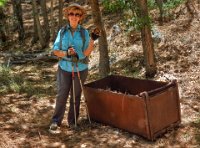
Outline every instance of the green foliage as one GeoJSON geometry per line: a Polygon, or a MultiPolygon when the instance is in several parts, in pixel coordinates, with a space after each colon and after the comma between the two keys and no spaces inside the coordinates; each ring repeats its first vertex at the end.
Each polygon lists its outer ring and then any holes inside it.
{"type": "Polygon", "coordinates": [[[200,118],[198,119],[196,119],[198,120],[192,123],[193,124],[193,128],[194,127],[197,129],[195,134],[195,138],[198,144],[200,145],[200,118]]]}
{"type": "Polygon", "coordinates": [[[0,86],[1,90],[0,88],[0,93],[3,93],[12,92],[10,91],[15,92],[19,92],[20,87],[19,85],[21,84],[18,84],[23,82],[23,78],[22,80],[19,76],[14,76],[14,75],[11,71],[11,69],[4,66],[0,66],[0,79],[1,83],[0,86]]]}
{"type": "Polygon", "coordinates": [[[152,23],[150,17],[148,17],[148,16],[143,18],[134,16],[135,17],[133,17],[126,22],[126,25],[129,29],[131,25],[133,27],[137,30],[141,30],[143,26],[148,25],[152,26],[151,25],[152,23]]]}
{"type": "Polygon", "coordinates": [[[3,7],[7,1],[8,0],[0,0],[0,7],[3,7]]]}
{"type": "Polygon", "coordinates": [[[165,7],[163,8],[167,10],[175,8],[187,0],[168,0],[166,3],[164,3],[163,7],[165,7]]]}
{"type": "MultiPolygon", "coordinates": [[[[102,3],[104,7],[106,12],[112,13],[116,13],[120,12],[120,14],[124,14],[123,15],[127,28],[133,27],[137,30],[140,30],[142,26],[147,25],[151,25],[151,20],[148,16],[148,18],[141,18],[136,15],[138,12],[138,8],[135,1],[133,0],[103,0],[102,3]],[[131,13],[128,12],[132,11],[131,12],[131,13]]],[[[174,8],[186,1],[184,0],[169,0],[165,3],[163,3],[163,10],[169,10],[174,8]]],[[[148,9],[150,10],[158,8],[157,4],[156,4],[155,0],[148,0],[147,2],[148,9]]]]}
{"type": "MultiPolygon", "coordinates": [[[[16,72],[11,69],[7,67],[3,66],[0,65],[0,95],[3,95],[9,93],[16,93],[25,94],[30,97],[31,96],[37,96],[48,95],[52,93],[55,94],[54,89],[53,87],[49,87],[49,81],[44,80],[44,81],[41,80],[37,81],[23,77],[21,73],[16,72]]],[[[32,68],[31,70],[33,71],[37,71],[32,68]]]]}
{"type": "Polygon", "coordinates": [[[30,96],[35,94],[36,92],[35,88],[33,88],[33,87],[29,82],[25,81],[23,77],[18,74],[14,73],[11,69],[4,66],[0,66],[0,94],[13,93],[11,92],[18,93],[26,93],[30,96]]]}
{"type": "Polygon", "coordinates": [[[148,0],[147,3],[148,9],[150,10],[158,8],[157,7],[156,2],[155,4],[155,0],[148,0]]]}
{"type": "Polygon", "coordinates": [[[119,14],[123,14],[124,20],[127,27],[128,28],[133,27],[137,30],[139,30],[145,25],[151,25],[151,19],[149,17],[143,18],[137,16],[136,14],[138,13],[139,9],[137,6],[135,1],[133,0],[117,0],[113,1],[107,0],[103,0],[103,5],[107,13],[108,12],[116,13],[120,11],[121,13],[119,14]]]}
{"type": "MultiPolygon", "coordinates": [[[[163,3],[163,7],[165,10],[169,10],[175,8],[187,0],[169,0],[165,3],[163,3]]],[[[150,10],[158,8],[157,4],[156,4],[155,0],[150,0],[146,1],[148,2],[148,9],[150,10]]]]}
{"type": "Polygon", "coordinates": [[[113,1],[109,0],[103,0],[102,3],[106,11],[107,12],[112,13],[122,11],[126,8],[126,1],[124,0],[117,0],[113,1]]]}

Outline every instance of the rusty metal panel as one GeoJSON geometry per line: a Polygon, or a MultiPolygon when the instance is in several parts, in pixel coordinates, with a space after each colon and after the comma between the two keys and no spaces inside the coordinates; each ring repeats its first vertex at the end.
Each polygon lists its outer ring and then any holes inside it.
{"type": "Polygon", "coordinates": [[[166,82],[160,82],[149,80],[145,80],[126,77],[120,76],[114,76],[112,75],[105,78],[84,85],[84,91],[85,97],[87,101],[88,108],[91,119],[100,122],[120,128],[128,131],[134,133],[138,134],[151,140],[154,140],[158,135],[162,133],[164,129],[170,126],[171,124],[180,122],[180,111],[178,91],[176,83],[170,84],[166,82]]]}
{"type": "Polygon", "coordinates": [[[176,84],[178,83],[172,82],[166,89],[161,92],[157,92],[154,96],[149,96],[148,100],[149,114],[149,120],[148,118],[150,125],[150,131],[152,134],[152,138],[155,139],[157,135],[161,134],[165,128],[172,126],[170,125],[174,126],[180,123],[181,119],[180,114],[180,106],[179,97],[177,89],[178,85],[176,84]]]}
{"type": "Polygon", "coordinates": [[[87,99],[87,103],[89,111],[90,118],[96,121],[111,125],[115,127],[116,127],[127,130],[127,131],[139,133],[141,135],[145,136],[148,131],[146,118],[146,114],[144,105],[144,100],[134,96],[130,96],[113,92],[111,92],[103,90],[97,90],[90,88],[85,87],[85,96],[87,99]]]}

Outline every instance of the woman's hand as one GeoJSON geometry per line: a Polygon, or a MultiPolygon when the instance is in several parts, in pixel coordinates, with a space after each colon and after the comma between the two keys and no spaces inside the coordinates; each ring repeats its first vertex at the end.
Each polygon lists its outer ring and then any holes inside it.
{"type": "Polygon", "coordinates": [[[67,51],[67,56],[73,56],[77,55],[77,54],[74,48],[73,47],[69,47],[67,51]]]}
{"type": "Polygon", "coordinates": [[[100,30],[99,28],[95,28],[92,32],[91,35],[91,39],[94,40],[98,39],[100,36],[101,31],[100,30]]]}
{"type": "Polygon", "coordinates": [[[54,53],[53,54],[58,57],[61,58],[66,56],[66,54],[67,56],[66,51],[56,50],[52,52],[54,53]]]}

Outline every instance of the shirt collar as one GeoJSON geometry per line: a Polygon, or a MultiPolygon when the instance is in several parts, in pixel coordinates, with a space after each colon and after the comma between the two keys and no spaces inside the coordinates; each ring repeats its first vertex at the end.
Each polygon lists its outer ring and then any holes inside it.
{"type": "MultiPolygon", "coordinates": [[[[80,31],[80,25],[78,25],[76,31],[80,31]]],[[[67,28],[70,30],[71,28],[72,27],[68,24],[67,28]]]]}

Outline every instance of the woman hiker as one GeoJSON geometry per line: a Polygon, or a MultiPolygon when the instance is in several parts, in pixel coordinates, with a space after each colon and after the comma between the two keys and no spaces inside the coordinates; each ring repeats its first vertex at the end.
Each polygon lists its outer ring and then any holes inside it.
{"type": "Polygon", "coordinates": [[[56,130],[61,126],[65,111],[66,107],[67,100],[70,92],[70,105],[68,113],[68,125],[71,126],[75,125],[77,120],[79,116],[80,103],[81,93],[82,91],[78,75],[80,72],[80,78],[83,84],[87,78],[88,72],[88,64],[86,59],[90,55],[94,48],[94,42],[99,36],[99,31],[91,33],[91,38],[89,32],[80,25],[84,18],[86,14],[86,12],[84,8],[78,4],[75,3],[70,5],[64,9],[64,15],[68,22],[68,24],[59,31],[56,39],[53,46],[53,54],[60,59],[58,66],[57,75],[57,94],[55,110],[51,121],[50,130],[56,130]]]}

